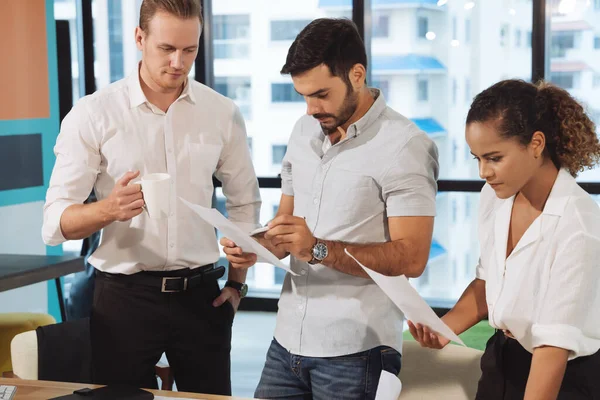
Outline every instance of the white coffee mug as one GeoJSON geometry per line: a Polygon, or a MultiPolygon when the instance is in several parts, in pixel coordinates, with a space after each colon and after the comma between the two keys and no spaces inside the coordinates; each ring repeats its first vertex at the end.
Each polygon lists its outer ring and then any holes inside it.
{"type": "Polygon", "coordinates": [[[152,173],[142,177],[140,184],[141,184],[143,196],[145,204],[145,208],[150,218],[155,219],[160,219],[167,218],[170,213],[170,192],[171,178],[169,174],[163,173],[152,173]]]}

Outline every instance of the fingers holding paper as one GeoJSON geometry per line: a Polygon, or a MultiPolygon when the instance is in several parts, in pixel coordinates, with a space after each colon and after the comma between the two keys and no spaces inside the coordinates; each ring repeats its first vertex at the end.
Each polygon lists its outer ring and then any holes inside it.
{"type": "Polygon", "coordinates": [[[308,261],[312,260],[312,253],[311,251],[317,240],[308,227],[304,218],[288,215],[280,215],[268,223],[269,229],[265,234],[265,239],[270,240],[271,244],[280,250],[293,255],[298,259],[304,261],[308,261]]]}
{"type": "Polygon", "coordinates": [[[423,347],[431,348],[436,349],[440,349],[446,346],[450,341],[450,340],[433,332],[429,327],[419,324],[415,324],[411,321],[407,321],[409,328],[409,330],[414,339],[423,347]]]}
{"type": "Polygon", "coordinates": [[[257,255],[253,253],[244,253],[241,247],[238,247],[235,242],[225,237],[220,239],[220,243],[223,247],[223,250],[226,255],[227,260],[229,261],[232,267],[237,268],[242,268],[244,269],[249,268],[254,265],[257,261],[257,255]]]}

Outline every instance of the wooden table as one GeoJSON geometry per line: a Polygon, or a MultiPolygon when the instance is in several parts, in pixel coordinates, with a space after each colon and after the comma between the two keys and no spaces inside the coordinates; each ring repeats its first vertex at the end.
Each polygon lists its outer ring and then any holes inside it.
{"type": "Polygon", "coordinates": [[[0,292],[54,279],[55,280],[62,320],[65,321],[66,317],[62,287],[60,281],[60,277],[73,273],[83,271],[84,267],[83,257],[75,256],[54,256],[32,255],[4,254],[0,254],[0,292]]]}
{"type": "MultiPolygon", "coordinates": [[[[60,382],[40,381],[0,378],[0,385],[10,385],[17,386],[17,390],[13,400],[45,400],[56,397],[72,394],[74,390],[80,389],[85,387],[94,388],[100,387],[96,385],[69,383],[60,382]]],[[[171,398],[199,399],[212,400],[242,400],[241,398],[235,397],[197,394],[184,392],[173,392],[169,391],[149,390],[156,396],[171,398]]]]}

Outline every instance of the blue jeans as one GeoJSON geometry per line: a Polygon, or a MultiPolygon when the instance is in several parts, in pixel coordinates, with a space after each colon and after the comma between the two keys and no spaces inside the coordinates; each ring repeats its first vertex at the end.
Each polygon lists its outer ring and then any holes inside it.
{"type": "Polygon", "coordinates": [[[382,369],[397,375],[401,366],[401,355],[393,348],[381,346],[362,352],[344,356],[323,358],[298,356],[289,352],[273,339],[267,354],[266,362],[257,388],[254,397],[266,399],[310,399],[321,400],[338,399],[359,400],[374,399],[382,369]]]}

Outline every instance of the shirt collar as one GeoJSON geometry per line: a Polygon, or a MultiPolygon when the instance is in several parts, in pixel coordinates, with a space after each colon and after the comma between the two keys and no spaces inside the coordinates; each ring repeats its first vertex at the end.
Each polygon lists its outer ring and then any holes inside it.
{"type": "Polygon", "coordinates": [[[347,134],[348,138],[356,136],[368,129],[379,117],[387,107],[386,102],[382,93],[379,89],[370,88],[370,89],[375,99],[375,101],[366,113],[357,121],[348,127],[347,134]]]}
{"type": "MultiPolygon", "coordinates": [[[[128,77],[127,85],[128,85],[129,94],[130,108],[135,108],[145,103],[149,103],[141,87],[140,78],[140,73],[141,61],[132,73],[128,77]]],[[[184,88],[178,99],[188,99],[191,103],[196,104],[196,100],[192,89],[189,77],[186,81],[184,88]]]]}
{"type": "Polygon", "coordinates": [[[561,169],[558,174],[549,196],[544,207],[543,214],[551,215],[562,216],[570,197],[573,192],[573,185],[577,185],[574,177],[565,169],[561,169]]]}
{"type": "Polygon", "coordinates": [[[184,88],[180,96],[179,95],[179,99],[186,99],[190,101],[191,103],[196,104],[196,99],[194,95],[194,91],[192,90],[190,77],[188,77],[185,84],[184,88]]]}
{"type": "Polygon", "coordinates": [[[139,69],[141,64],[138,64],[133,72],[129,75],[127,83],[128,87],[129,94],[130,108],[134,108],[139,106],[147,101],[146,97],[141,87],[139,73],[139,69]]]}

